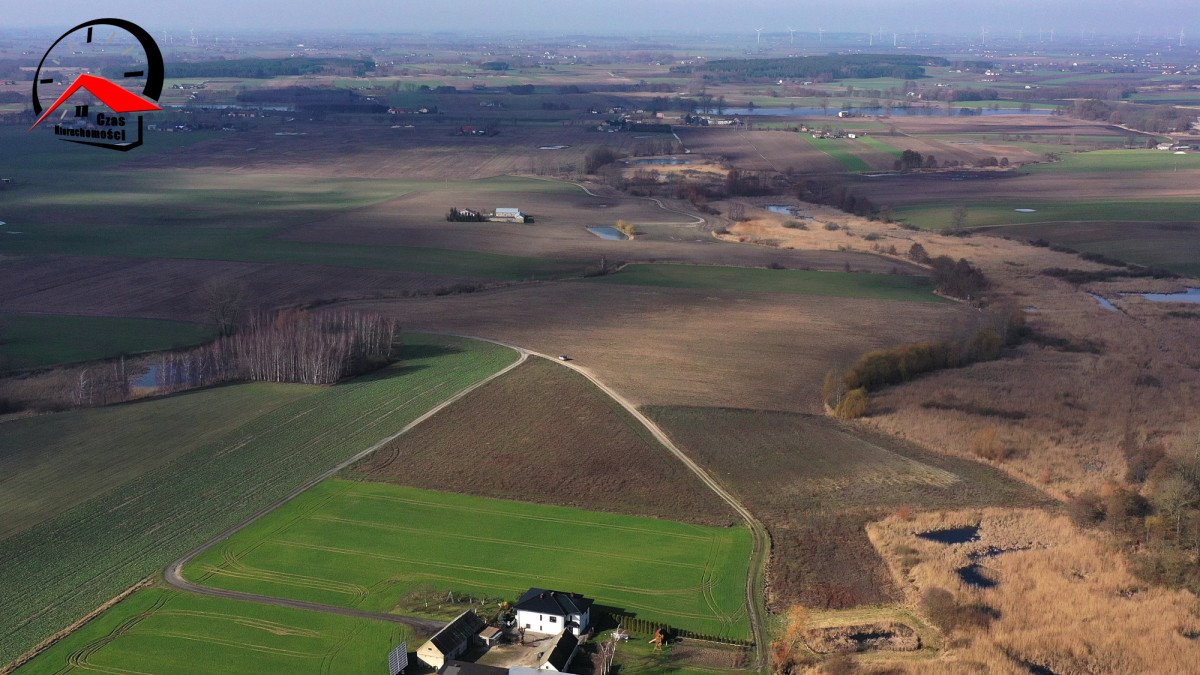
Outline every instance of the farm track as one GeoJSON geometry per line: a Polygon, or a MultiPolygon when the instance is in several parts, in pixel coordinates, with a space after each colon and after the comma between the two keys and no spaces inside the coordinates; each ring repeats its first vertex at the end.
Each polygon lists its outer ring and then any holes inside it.
{"type": "MultiPolygon", "coordinates": [[[[164,571],[166,583],[182,590],[204,595],[404,624],[418,630],[432,633],[441,628],[441,623],[415,617],[368,611],[207,587],[190,582],[182,576],[182,568],[203,553],[314,486],[373,453],[473,391],[513,370],[532,356],[545,359],[576,371],[615,401],[640,423],[703,483],[731,507],[750,528],[752,535],[752,550],[745,588],[746,609],[755,648],[754,670],[762,670],[766,663],[766,610],[762,592],[770,539],[765,526],[731,493],[672,441],[662,429],[627,399],[598,378],[587,368],[518,346],[496,340],[468,335],[455,335],[460,337],[488,342],[513,349],[520,355],[516,362],[467,388],[428,411],[395,434],[350,458],[281,499],[269,505],[241,523],[225,531],[173,563],[164,571]]],[[[581,185],[575,184],[590,195],[598,197],[581,185]]],[[[730,617],[719,617],[728,622],[730,617]]],[[[659,203],[665,211],[670,209],[659,203]]]]}
{"type": "Polygon", "coordinates": [[[731,493],[672,441],[662,429],[627,399],[607,385],[585,367],[501,341],[471,335],[454,335],[460,337],[485,341],[515,349],[524,357],[535,356],[546,359],[575,371],[586,378],[621,406],[639,422],[698,478],[732,508],[745,522],[751,530],[753,543],[746,584],[746,605],[752,638],[755,646],[755,658],[754,669],[762,671],[766,668],[766,610],[763,591],[765,570],[770,548],[770,538],[765,526],[731,493]]]}

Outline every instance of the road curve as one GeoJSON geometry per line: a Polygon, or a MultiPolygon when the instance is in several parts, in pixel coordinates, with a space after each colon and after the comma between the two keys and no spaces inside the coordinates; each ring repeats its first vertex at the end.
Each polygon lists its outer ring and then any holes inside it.
{"type": "Polygon", "coordinates": [[[745,591],[745,597],[755,650],[755,670],[763,670],[766,665],[766,646],[767,634],[765,622],[766,610],[763,598],[765,567],[770,548],[770,537],[764,525],[732,494],[673,442],[665,432],[627,399],[598,378],[586,367],[505,342],[479,336],[454,334],[454,336],[489,342],[517,350],[524,356],[534,356],[552,361],[573,370],[586,378],[620,405],[646,428],[665,447],[708,487],[730,506],[745,522],[752,532],[753,544],[745,591]]]}
{"type": "Polygon", "coordinates": [[[269,513],[277,509],[309,489],[376,451],[422,423],[475,390],[513,370],[528,359],[529,354],[517,348],[519,357],[515,362],[472,385],[461,390],[411,422],[399,431],[389,436],[302,485],[284,497],[273,502],[239,523],[225,530],[171,564],[164,572],[164,579],[169,585],[182,590],[205,595],[322,612],[354,617],[381,620],[404,624],[423,631],[436,631],[445,624],[414,617],[368,611],[214,588],[199,585],[186,580],[182,575],[182,568],[203,553],[269,513]]]}

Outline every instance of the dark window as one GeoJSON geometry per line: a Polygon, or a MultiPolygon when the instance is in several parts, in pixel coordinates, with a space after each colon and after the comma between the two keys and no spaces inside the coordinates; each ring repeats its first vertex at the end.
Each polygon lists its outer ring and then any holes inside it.
{"type": "Polygon", "coordinates": [[[526,629],[531,629],[531,624],[526,624],[526,629]]]}
{"type": "Polygon", "coordinates": [[[549,619],[550,623],[557,623],[557,618],[559,617],[551,616],[549,619]]]}

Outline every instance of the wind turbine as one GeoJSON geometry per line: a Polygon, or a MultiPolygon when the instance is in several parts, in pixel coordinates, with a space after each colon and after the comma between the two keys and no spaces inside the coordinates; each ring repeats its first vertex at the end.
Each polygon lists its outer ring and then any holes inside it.
{"type": "Polygon", "coordinates": [[[981,47],[986,47],[986,38],[987,34],[986,27],[981,26],[981,47]]]}
{"type": "Polygon", "coordinates": [[[1136,32],[1135,39],[1135,45],[1141,44],[1140,43],[1141,36],[1142,32],[1143,31],[1139,28],[1136,32]]]}
{"type": "Polygon", "coordinates": [[[794,36],[797,31],[798,30],[788,26],[789,38],[789,43],[794,44],[794,36]]]}
{"type": "Polygon", "coordinates": [[[761,35],[762,31],[766,28],[758,28],[754,30],[756,30],[757,38],[757,43],[760,47],[761,45],[761,35]]]}
{"type": "Polygon", "coordinates": [[[1184,29],[1182,28],[1180,29],[1179,38],[1179,47],[1184,47],[1184,29]]]}
{"type": "Polygon", "coordinates": [[[819,38],[819,42],[823,42],[823,37],[824,29],[822,28],[818,28],[819,38]]]}
{"type": "Polygon", "coordinates": [[[898,46],[898,34],[894,32],[893,33],[893,48],[897,48],[898,46]]]}

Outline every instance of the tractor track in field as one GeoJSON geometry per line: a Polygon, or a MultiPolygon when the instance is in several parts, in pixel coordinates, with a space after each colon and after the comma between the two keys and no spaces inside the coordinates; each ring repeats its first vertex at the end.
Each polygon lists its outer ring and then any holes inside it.
{"type": "Polygon", "coordinates": [[[519,357],[515,362],[457,393],[420,416],[400,430],[309,481],[284,497],[273,502],[240,523],[227,529],[171,564],[164,572],[164,579],[170,585],[181,590],[203,595],[334,614],[351,617],[387,621],[407,625],[417,630],[432,633],[440,629],[445,623],[414,617],[356,609],[214,588],[193,583],[185,579],[182,574],[183,567],[202,554],[269,513],[289,502],[314,486],[385,446],[473,391],[513,370],[528,359],[528,354],[517,349],[519,357]]]}
{"type": "Polygon", "coordinates": [[[770,538],[765,526],[731,493],[671,440],[663,430],[627,399],[597,377],[586,367],[502,341],[471,335],[449,335],[487,342],[512,349],[520,354],[517,361],[456,394],[419,417],[401,430],[324,473],[235,526],[228,529],[171,564],[164,572],[164,578],[169,585],[185,591],[217,597],[403,624],[420,631],[432,633],[441,628],[443,623],[415,617],[349,608],[208,587],[190,582],[181,575],[183,567],[205,552],[314,486],[373,453],[475,390],[506,374],[528,360],[531,356],[545,359],[577,372],[615,401],[649,431],[655,439],[680,461],[703,483],[734,510],[751,529],[753,544],[745,590],[745,602],[755,650],[754,669],[765,669],[767,633],[763,588],[766,563],[770,548],[770,538]]]}

